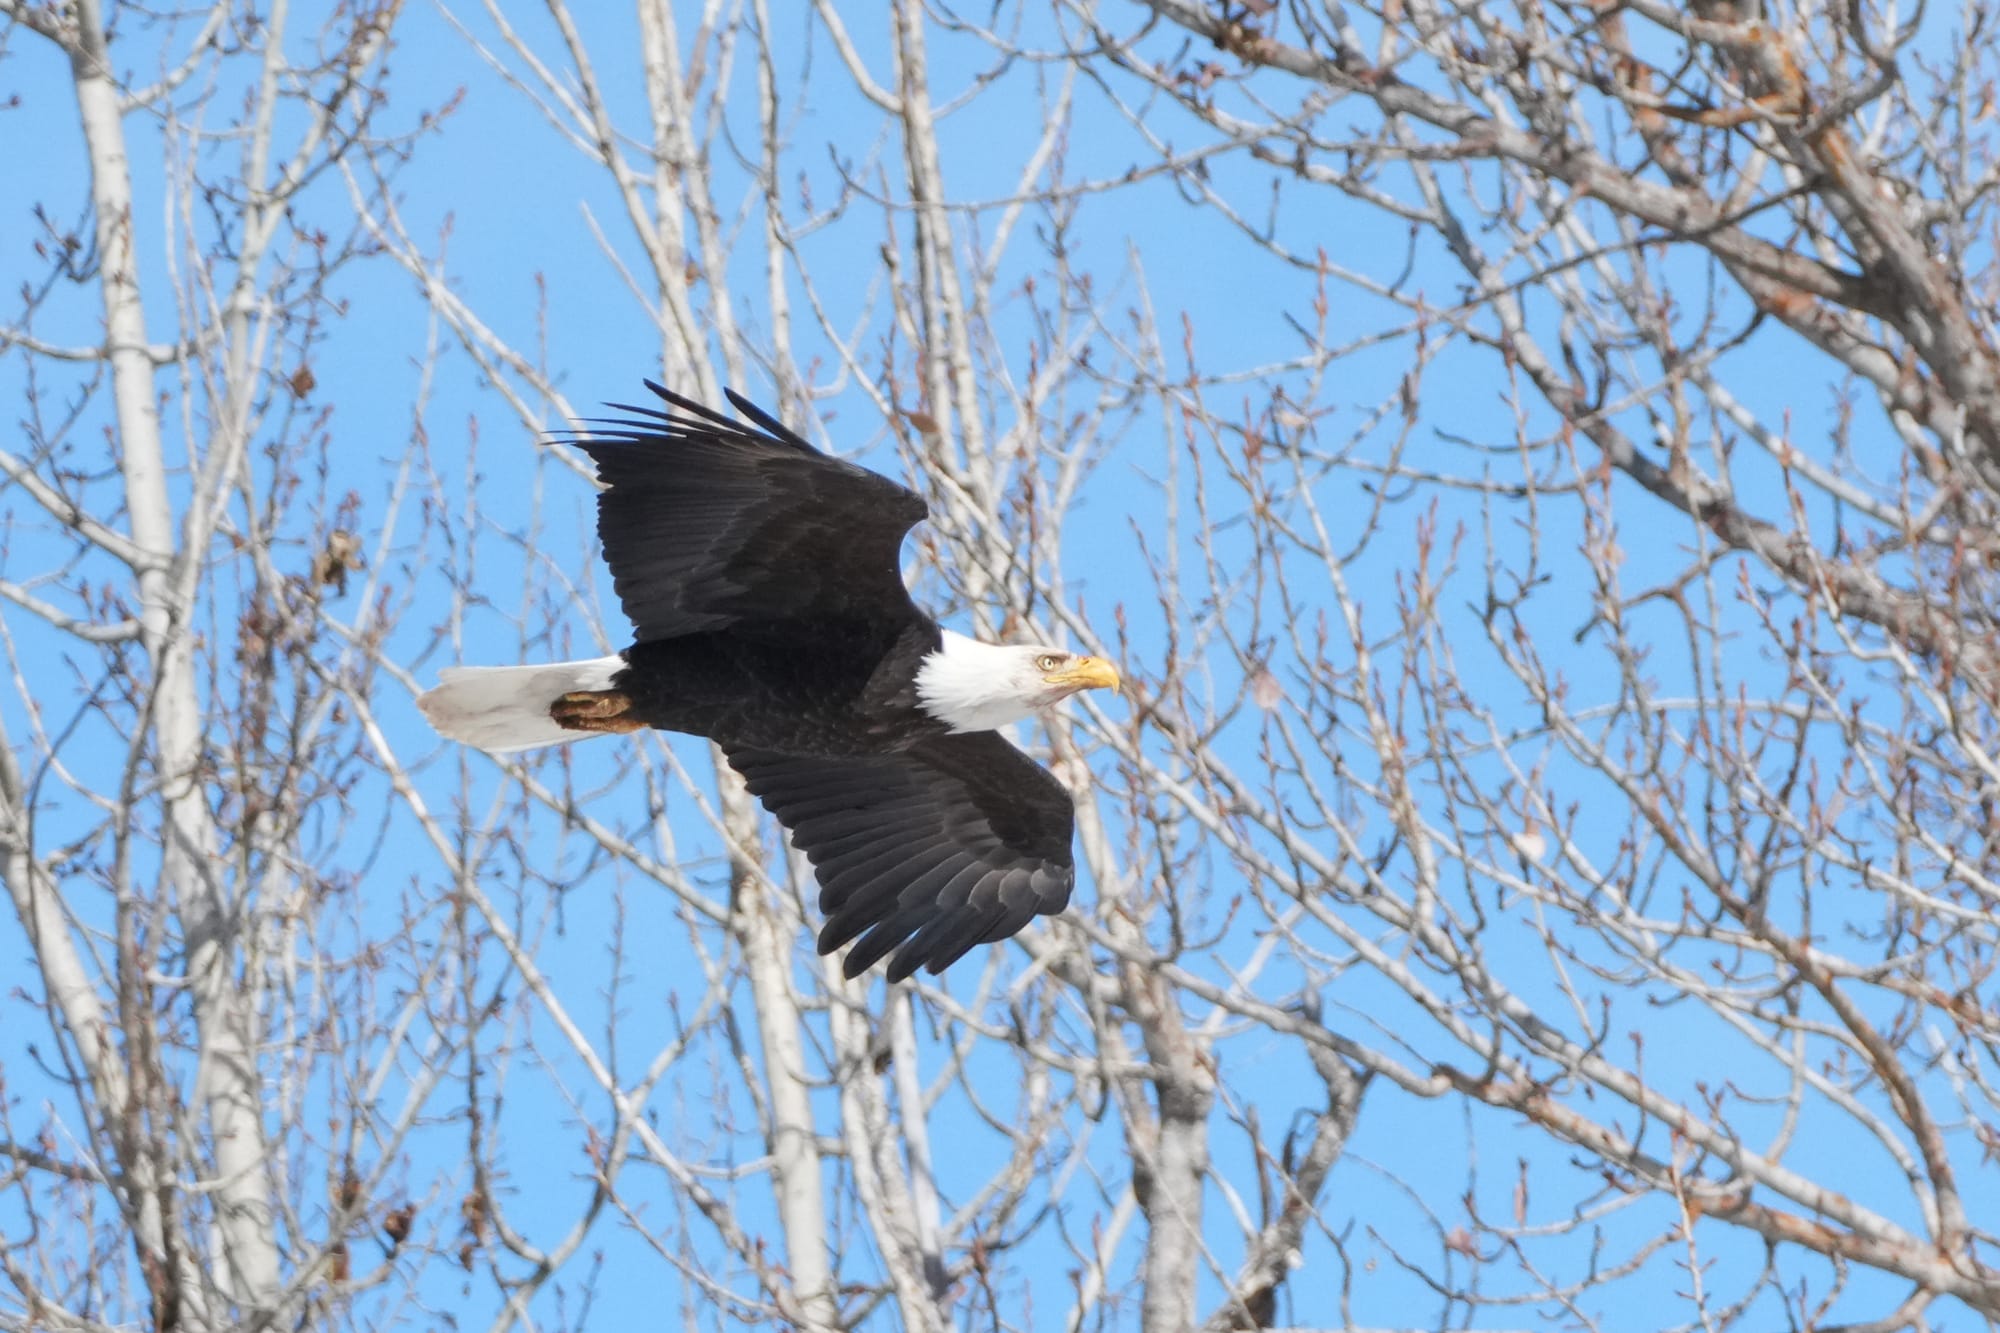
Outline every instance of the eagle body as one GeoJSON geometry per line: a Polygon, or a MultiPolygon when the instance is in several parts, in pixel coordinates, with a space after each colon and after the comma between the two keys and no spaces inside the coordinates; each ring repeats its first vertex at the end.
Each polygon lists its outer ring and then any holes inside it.
{"type": "Polygon", "coordinates": [[[1073,804],[1062,784],[995,731],[1082,690],[1118,684],[1109,663],[1045,646],[984,644],[943,629],[912,602],[900,575],[900,545],[928,508],[917,494],[871,471],[825,455],[739,395],[728,394],[744,423],[648,383],[666,408],[630,407],[567,438],[597,464],[599,537],[635,641],[615,657],[535,666],[449,669],[417,702],[441,734],[498,754],[648,727],[709,738],[811,861],[820,889],[822,954],[852,944],[842,968],[853,977],[887,956],[892,981],[923,967],[935,974],[977,945],[1008,938],[1037,915],[1061,912],[1073,891],[1073,804]]]}
{"type": "Polygon", "coordinates": [[[924,658],[940,649],[943,637],[935,624],[913,622],[887,633],[880,624],[845,618],[794,626],[753,624],[634,644],[622,655],[627,665],[611,682],[631,698],[633,715],[650,727],[706,737],[724,746],[779,748],[802,753],[839,754],[903,748],[924,736],[946,734],[948,726],[921,710],[915,680],[924,658]]]}

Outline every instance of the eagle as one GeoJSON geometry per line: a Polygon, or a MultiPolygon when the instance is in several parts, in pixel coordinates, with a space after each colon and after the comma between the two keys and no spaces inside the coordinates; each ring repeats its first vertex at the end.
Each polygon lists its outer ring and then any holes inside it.
{"type": "Polygon", "coordinates": [[[623,416],[590,420],[559,438],[586,453],[598,471],[598,537],[634,641],[615,657],[541,665],[449,668],[416,702],[442,736],[497,754],[652,727],[711,739],[812,864],[820,887],[821,955],[852,943],[842,969],[852,979],[888,957],[887,978],[899,982],[921,967],[936,975],[977,945],[1000,941],[1068,904],[1074,884],[1072,797],[1056,778],[996,731],[1087,689],[1119,687],[1119,672],[1106,660],[1041,644],[989,644],[946,630],[914,603],[900,573],[900,547],[929,509],[920,495],[877,473],[821,452],[766,411],[728,390],[736,420],[646,380],[665,407],[609,405],[623,416]]]}

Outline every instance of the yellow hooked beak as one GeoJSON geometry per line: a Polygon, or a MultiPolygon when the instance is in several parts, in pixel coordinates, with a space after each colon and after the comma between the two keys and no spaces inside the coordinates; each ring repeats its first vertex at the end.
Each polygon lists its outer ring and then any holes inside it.
{"type": "Polygon", "coordinates": [[[1121,678],[1116,668],[1106,660],[1091,655],[1076,659],[1065,668],[1048,674],[1044,678],[1051,684],[1073,690],[1096,688],[1120,689],[1121,678]]]}

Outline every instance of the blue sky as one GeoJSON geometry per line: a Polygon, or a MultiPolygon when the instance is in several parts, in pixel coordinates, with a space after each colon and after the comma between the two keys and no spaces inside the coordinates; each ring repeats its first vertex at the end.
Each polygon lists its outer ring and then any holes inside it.
{"type": "MultiPolygon", "coordinates": [[[[369,574],[402,616],[384,651],[427,683],[440,665],[594,654],[593,621],[623,634],[607,577],[590,563],[590,494],[490,392],[393,263],[366,261],[337,274],[330,295],[342,305],[310,356],[325,428],[289,437],[329,498],[352,490],[364,530],[388,532],[369,574]],[[427,528],[415,498],[392,510],[392,476],[410,462],[422,495],[476,521],[480,606],[454,608],[440,579],[465,553],[427,528]],[[433,336],[445,347],[428,374],[422,358],[433,336]]],[[[386,122],[407,129],[424,108],[454,107],[394,182],[411,235],[444,251],[454,289],[506,340],[543,358],[574,405],[630,398],[658,365],[658,336],[584,223],[587,208],[627,264],[637,255],[605,182],[427,6],[400,18],[386,122]]],[[[693,1021],[711,1026],[652,1102],[675,1150],[720,1172],[761,1155],[717,1014],[695,1015],[692,928],[672,895],[594,854],[591,843],[527,804],[489,761],[432,745],[405,690],[379,677],[371,702],[430,804],[502,835],[483,871],[571,1013],[636,1067],[693,1021]]],[[[428,987],[493,999],[498,1019],[485,1053],[505,1092],[489,1109],[502,1192],[520,1218],[566,1219],[587,1188],[584,1143],[606,1114],[490,942],[429,973],[454,940],[449,885],[400,804],[363,772],[308,851],[349,886],[315,923],[319,947],[336,954],[380,947],[390,962],[322,1015],[332,1024],[391,1013],[428,987]]],[[[1397,1247],[1450,1263],[1440,1236],[1465,1220],[1464,1195],[1493,1217],[1507,1214],[1522,1169],[1567,1199],[1580,1191],[1573,1153],[1502,1115],[1398,1094],[1378,1083],[1321,1205],[1346,1254],[1317,1237],[1289,1300],[1297,1322],[1458,1323],[1391,1254],[1397,1247]]],[[[1184,319],[1204,373],[1250,372],[1300,358],[1316,292],[1313,275],[1253,250],[1221,219],[1162,180],[1079,199],[1063,235],[1074,265],[1092,272],[1107,327],[1143,298],[1157,313],[1173,370],[1184,319]]],[[[1162,652],[1164,620],[1135,536],[1164,540],[1153,483],[1168,465],[1158,411],[1125,415],[1063,536],[1064,580],[1104,635],[1119,610],[1134,628],[1128,672],[1162,652]]],[[[1256,217],[1271,205],[1285,243],[1386,281],[1402,271],[1438,306],[1454,302],[1465,280],[1428,236],[1413,244],[1402,224],[1232,158],[1212,165],[1214,187],[1256,217]]],[[[780,44],[781,85],[797,85],[786,198],[834,199],[843,172],[901,187],[898,151],[813,24],[780,44]]],[[[592,813],[713,887],[725,865],[652,746],[640,774],[604,743],[544,764],[544,781],[572,784],[592,813]]],[[[20,93],[0,162],[61,217],[81,214],[79,141],[62,61],[17,33],[0,72],[20,93]]],[[[996,199],[1012,191],[1058,70],[1023,62],[943,123],[946,180],[954,199],[996,199]]],[[[1252,1030],[1218,1040],[1225,1098],[1212,1122],[1215,1162],[1244,1198],[1255,1199],[1254,1165],[1231,1118],[1253,1107],[1269,1136],[1318,1097],[1297,1047],[1252,1030]]],[[[1513,569],[1526,557],[1517,514],[1492,514],[1469,492],[1440,490],[1433,510],[1408,502],[1344,574],[1364,600],[1372,637],[1391,635],[1420,520],[1467,533],[1468,568],[1489,538],[1513,569]]],[[[1618,1035],[1645,1033],[1647,1075],[1686,1099],[1701,1079],[1770,1094],[1772,1071],[1714,1022],[1654,994],[1621,996],[1618,1035]]],[[[605,1258],[592,1287],[584,1259],[538,1299],[539,1318],[564,1324],[591,1286],[594,1324],[620,1327],[701,1302],[634,1232],[607,1221],[590,1238],[605,1258]]],[[[1446,467],[1476,475],[1484,464],[1454,437],[1492,448],[1512,440],[1504,374],[1489,354],[1455,346],[1427,370],[1416,440],[1446,467]]],[[[838,323],[884,326],[880,245],[897,222],[862,201],[803,242],[804,263],[838,323]]],[[[1590,616],[1572,500],[1548,500],[1552,586],[1522,612],[1585,699],[1616,690],[1602,655],[1572,643],[1590,616]]],[[[1758,336],[1725,358],[1731,386],[1758,413],[1823,438],[1836,408],[1826,369],[1784,336],[1758,336]]],[[[1391,456],[1397,422],[1364,426],[1413,358],[1407,336],[1344,357],[1321,401],[1317,445],[1376,462],[1391,456]]],[[[447,1094],[386,1170],[450,1251],[469,1131],[447,1094]]],[[[1259,924],[1231,914],[1244,872],[1217,847],[1183,833],[1191,933],[1218,939],[1184,965],[1224,982],[1259,924]]],[[[1072,1257],[1056,1236],[1086,1245],[1106,1206],[1079,1190],[1034,1237],[1007,1305],[1025,1326],[1049,1326],[1070,1297],[1072,1257]]],[[[1793,1159],[1913,1226],[1894,1167],[1826,1122],[1802,1134],[1793,1159]]],[[[1479,636],[1475,576],[1457,574],[1438,608],[1468,679],[1494,682],[1493,710],[1525,726],[1533,710],[1479,636]]],[[[1115,176],[1147,151],[1085,80],[1064,163],[1070,178],[1115,176]]],[[[1646,586],[1685,564],[1683,524],[1621,491],[1617,510],[1629,589],[1646,586]]],[[[1441,1049],[1394,987],[1358,967],[1322,996],[1330,1021],[1402,1033],[1427,1053],[1441,1049]]],[[[769,325],[754,206],[726,218],[739,258],[703,276],[757,338],[769,325]]],[[[645,124],[630,15],[593,15],[584,28],[623,123],[645,124]]],[[[870,400],[852,390],[815,405],[832,444],[893,475],[902,465],[870,400]]],[[[1686,1274],[1659,1260],[1591,1300],[1608,1327],[1637,1327],[1675,1301],[1686,1274]]],[[[957,1101],[931,1127],[951,1148],[940,1184],[958,1202],[984,1180],[996,1141],[957,1101]]],[[[1067,1120],[1051,1142],[1115,1196],[1128,1172],[1114,1117],[1067,1120]]],[[[428,1320],[483,1327],[496,1313],[492,1289],[439,1262],[417,1289],[428,1320]]],[[[1526,924],[1501,917],[1482,941],[1511,986],[1532,1003],[1557,999],[1526,924]]],[[[164,269],[159,137],[136,118],[132,127],[148,272],[164,269]]],[[[731,154],[752,149],[754,73],[739,50],[728,127],[715,162],[726,203],[749,181],[731,154]]],[[[932,32],[932,95],[943,104],[992,63],[977,40],[932,32]]],[[[72,698],[88,667],[42,665],[54,642],[11,611],[6,622],[52,698],[72,698]]],[[[1337,342],[1398,319],[1388,303],[1335,284],[1327,326],[1337,342]]],[[[1005,301],[989,346],[1019,376],[1035,339],[1029,301],[1005,301]]],[[[1717,1223],[1704,1230],[1722,1290],[1763,1261],[1761,1247],[1717,1223]]],[[[876,79],[889,78],[886,26],[875,6],[842,15],[876,79]]],[[[19,1035],[0,1036],[0,1066],[20,1107],[45,1097],[19,1035]]],[[[1209,391],[1224,418],[1258,411],[1295,370],[1209,391]]],[[[32,216],[0,206],[0,270],[31,271],[32,216]]],[[[1365,474],[1343,467],[1314,488],[1331,514],[1366,512],[1365,474]]],[[[51,303],[44,336],[87,343],[96,315],[82,298],[51,303]]],[[[1612,1250],[1663,1225],[1657,1199],[1602,1219],[1612,1250]]],[[[678,1236],[685,1202],[635,1168],[632,1195],[678,1236]]],[[[1665,634],[1647,667],[1664,695],[1684,689],[1692,668],[1665,634]]],[[[1588,1229],[1533,1251],[1572,1280],[1590,1264],[1588,1229]]],[[[1217,740],[1218,755],[1249,772],[1269,736],[1245,724],[1217,740]]],[[[992,1048],[979,1085],[1004,1104],[1022,1080],[1010,1052],[992,1048]]],[[[341,1116],[342,1091],[330,1080],[306,1092],[299,1133],[341,1116]]],[[[1734,679],[1757,689],[1782,672],[1745,631],[1734,679]]],[[[747,1226],[770,1228],[769,1196],[756,1175],[730,1189],[747,1226]]],[[[1025,234],[1009,250],[1012,281],[1048,273],[1048,251],[1025,234]]],[[[1580,802],[1613,796],[1557,756],[1548,779],[1580,802]]],[[[389,1103],[429,1072],[413,1038],[381,1095],[389,1103]]],[[[1211,1189],[1207,1218],[1226,1267],[1238,1250],[1226,1201],[1211,1189]]],[[[1147,129],[1179,146],[1201,142],[1200,126],[1162,106],[1147,129]]],[[[339,217],[345,192],[329,177],[300,202],[300,217],[339,217]]],[[[8,551],[10,576],[49,558],[49,537],[27,530],[8,551]]],[[[1616,859],[1618,827],[1585,819],[1578,836],[1603,862],[1616,859]]],[[[1481,1309],[1476,1327],[1538,1326],[1557,1311],[1481,1309]]],[[[1088,1027],[1073,1003],[1046,1015],[1071,1045],[1088,1047],[1088,1027]]],[[[11,918],[0,920],[0,966],[13,978],[26,949],[11,918]]],[[[1241,667],[1218,651],[1201,664],[1221,696],[1235,691],[1241,667]]],[[[1281,1002],[1301,974],[1280,962],[1259,989],[1281,1002]]],[[[1884,1284],[1863,1275],[1841,1309],[1871,1309],[1884,1284]]],[[[1385,844],[1381,812],[1355,811],[1362,846],[1385,844]]],[[[13,399],[25,392],[21,359],[0,357],[0,384],[13,399]]],[[[1707,274],[1688,259],[1684,303],[1697,310],[1707,274]]],[[[830,368],[824,345],[804,333],[794,359],[830,368]]],[[[51,824],[90,817],[67,797],[50,802],[51,824]]],[[[175,335],[172,302],[156,300],[154,336],[175,335]]],[[[298,570],[312,555],[302,534],[276,560],[298,570]]],[[[1241,559],[1241,527],[1223,523],[1217,549],[1241,559]]],[[[838,1102],[819,1091],[820,1130],[835,1132],[838,1102]]],[[[966,216],[961,239],[986,235],[991,210],[966,216]]],[[[672,751],[699,773],[702,747],[675,741],[672,751]]],[[[151,31],[137,24],[119,49],[146,51],[151,31]]],[[[1738,484],[1772,483],[1746,456],[1738,484]]],[[[18,736],[23,708],[11,695],[0,706],[18,736]]],[[[922,574],[924,593],[943,606],[944,581],[922,574]]],[[[202,109],[226,120],[226,85],[202,109]]],[[[1526,1281],[1500,1263],[1487,1281],[1526,1281]]],[[[1271,605],[1229,608],[1239,623],[1271,605]]],[[[1554,424],[1531,410],[1527,435],[1554,424]]],[[[923,1035],[927,1071],[942,1051],[923,1035]]],[[[1048,41],[1039,9],[1027,33],[1048,41]]]]}

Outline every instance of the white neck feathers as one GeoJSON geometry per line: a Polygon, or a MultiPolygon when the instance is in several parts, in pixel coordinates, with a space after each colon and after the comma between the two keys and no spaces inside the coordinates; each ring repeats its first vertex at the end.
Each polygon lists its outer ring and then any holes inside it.
{"type": "Polygon", "coordinates": [[[1027,656],[1031,651],[1017,647],[987,644],[944,629],[941,649],[925,656],[916,674],[917,693],[923,710],[958,733],[991,730],[1025,719],[1036,710],[1036,698],[1024,677],[1024,670],[1033,665],[1027,656]]]}

